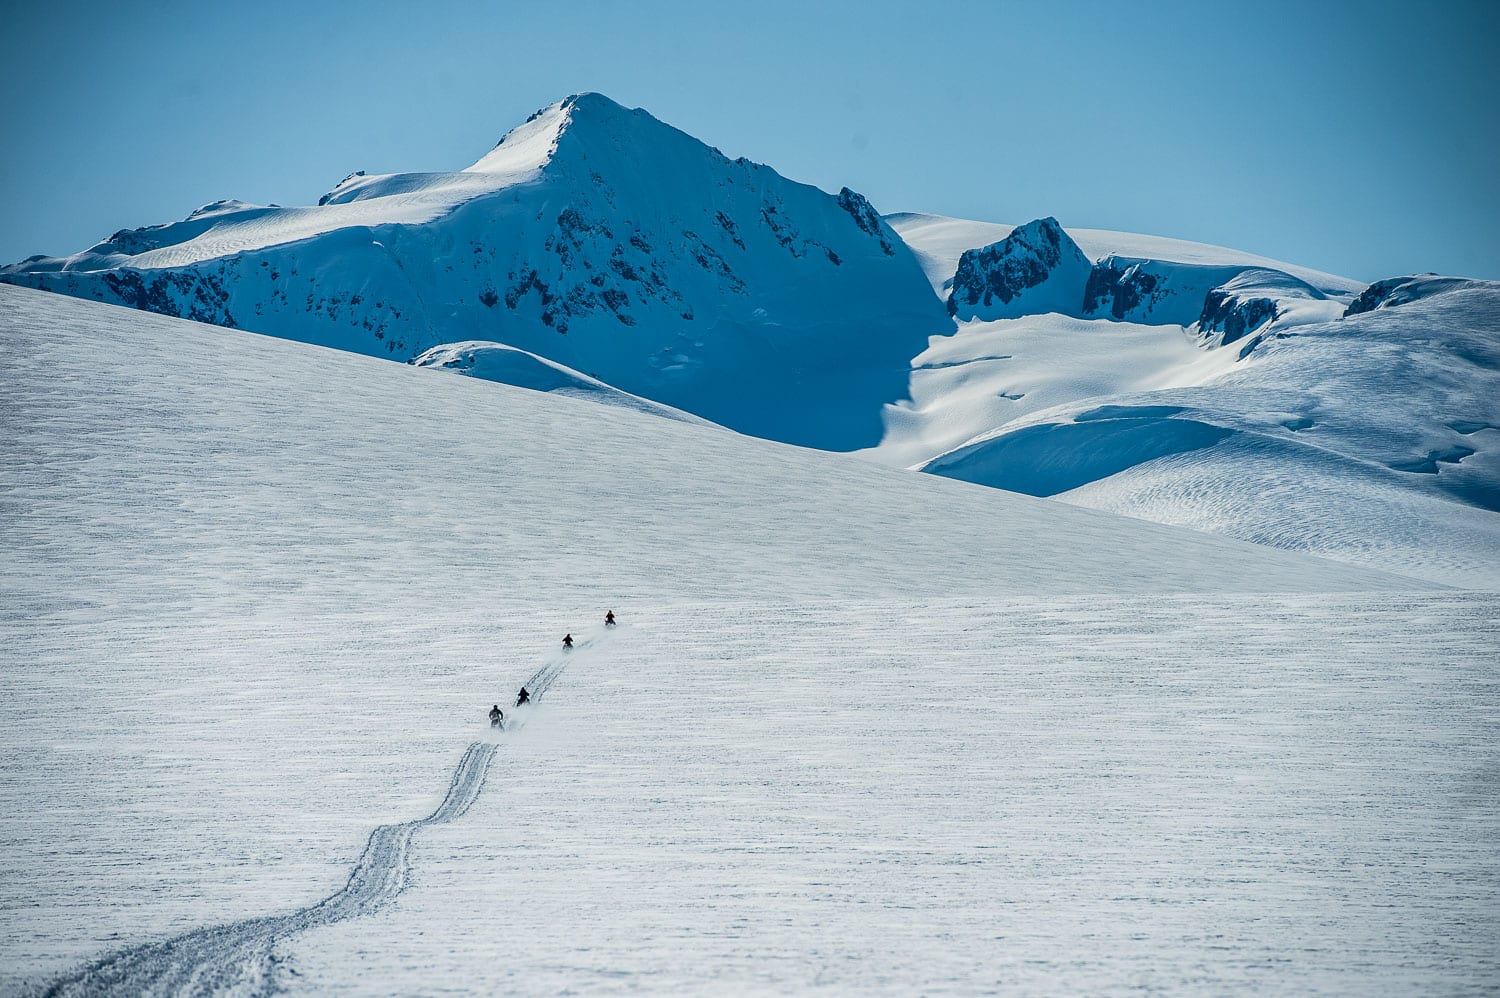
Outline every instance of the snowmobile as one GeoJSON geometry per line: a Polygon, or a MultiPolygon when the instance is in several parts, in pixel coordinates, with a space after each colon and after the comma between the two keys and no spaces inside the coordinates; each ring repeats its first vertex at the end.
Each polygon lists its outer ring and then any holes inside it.
{"type": "Polygon", "coordinates": [[[489,713],[489,717],[490,727],[496,729],[503,731],[505,726],[503,710],[501,711],[498,705],[494,705],[489,713]]]}
{"type": "Polygon", "coordinates": [[[516,702],[516,706],[519,707],[530,702],[530,695],[526,688],[522,687],[519,692],[516,702]]]}

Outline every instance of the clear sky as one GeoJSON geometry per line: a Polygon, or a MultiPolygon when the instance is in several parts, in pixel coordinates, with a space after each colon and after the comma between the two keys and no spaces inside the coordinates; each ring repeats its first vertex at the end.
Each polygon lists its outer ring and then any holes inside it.
{"type": "Polygon", "coordinates": [[[884,211],[915,210],[1012,223],[1053,214],[1066,226],[1122,229],[1227,245],[1365,280],[1423,270],[1500,279],[1500,2],[1067,2],[702,2],[352,3],[193,2],[5,3],[0,32],[0,262],[78,251],[119,228],[166,222],[219,198],[309,204],[348,173],[455,169],[469,164],[533,110],[576,91],[597,90],[720,147],[832,191],[847,183],[884,211]]]}

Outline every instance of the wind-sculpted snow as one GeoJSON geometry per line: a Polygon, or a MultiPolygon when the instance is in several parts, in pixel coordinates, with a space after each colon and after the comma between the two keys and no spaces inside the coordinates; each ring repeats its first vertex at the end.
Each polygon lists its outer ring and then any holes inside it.
{"type": "Polygon", "coordinates": [[[437,346],[412,360],[413,366],[438,369],[498,383],[616,406],[665,418],[702,425],[712,425],[707,421],[682,411],[621,391],[598,380],[522,350],[494,342],[471,341],[437,346]]]}
{"type": "Polygon", "coordinates": [[[277,947],[297,933],[382,911],[407,887],[410,843],[415,832],[425,827],[451,822],[463,816],[479,795],[497,748],[494,744],[474,743],[467,748],[455,771],[444,800],[428,818],[375,828],[343,889],[315,905],[284,915],[264,917],[197,930],[164,942],[135,947],[103,959],[74,974],[55,981],[40,993],[48,997],[129,994],[195,995],[235,994],[268,995],[285,989],[286,982],[278,973],[281,962],[277,947]]]}
{"type": "Polygon", "coordinates": [[[1130,407],[1117,406],[1118,413],[1106,418],[1085,419],[1064,423],[1035,423],[943,455],[923,467],[931,473],[1035,496],[1052,496],[1098,481],[1143,463],[1208,447],[1233,434],[1232,430],[1191,419],[1149,411],[1163,407],[1141,407],[1141,413],[1132,412],[1130,407]]]}
{"type": "MultiPolygon", "coordinates": [[[[1104,392],[1071,385],[1075,401],[1060,401],[1055,389],[1040,407],[1011,402],[1015,415],[923,465],[930,471],[1248,539],[1401,570],[1436,582],[1494,588],[1500,581],[1500,411],[1500,284],[1443,281],[1410,300],[1337,319],[1317,321],[1331,303],[1316,297],[1281,299],[1287,312],[1253,330],[1239,351],[1207,351],[1197,368],[1159,369],[1160,384],[1128,388],[1122,375],[1104,392]],[[1112,433],[1086,417],[1106,399],[1117,414],[1171,411],[1166,417],[1124,419],[1112,433]]],[[[1026,395],[1047,372],[1030,373],[1048,355],[1028,343],[1025,319],[981,337],[979,328],[954,338],[975,340],[967,349],[982,357],[1007,349],[1016,360],[973,363],[985,378],[975,386],[1026,395]]],[[[1161,358],[1181,349],[1188,334],[1157,333],[1161,358]]],[[[958,399],[951,389],[926,403],[937,414],[958,399]]],[[[1047,329],[1046,351],[1065,351],[1055,324],[1047,329]]],[[[1252,280],[1227,301],[1259,301],[1252,280]]],[[[969,373],[959,368],[921,378],[957,378],[969,373]]],[[[944,354],[961,356],[957,341],[944,354]]]]}

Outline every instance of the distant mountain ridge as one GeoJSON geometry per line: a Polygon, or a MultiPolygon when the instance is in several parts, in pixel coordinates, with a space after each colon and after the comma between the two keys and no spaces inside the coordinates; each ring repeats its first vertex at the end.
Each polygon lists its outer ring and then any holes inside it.
{"type": "Polygon", "coordinates": [[[734,160],[676,129],[596,94],[579,94],[538,111],[467,169],[445,173],[349,174],[310,207],[217,201],[167,225],[125,230],[72,257],[37,257],[0,270],[0,280],[293,339],[689,421],[702,418],[754,436],[861,455],[874,461],[1401,571],[1440,583],[1500,585],[1500,311],[1500,284],[1426,275],[1364,283],[1231,249],[1161,237],[1067,227],[1049,216],[1018,226],[907,213],[884,216],[851,188],[826,193],[743,158],[734,160]]]}
{"type": "Polygon", "coordinates": [[[909,398],[887,407],[887,435],[869,457],[949,477],[1389,568],[1443,584],[1500,586],[1500,347],[1500,283],[1428,276],[1391,278],[1367,287],[1244,254],[1126,234],[1088,233],[1095,262],[1051,218],[1004,230],[999,241],[984,241],[1003,227],[910,215],[892,217],[956,315],[956,328],[914,359],[909,398]]]}
{"type": "Polygon", "coordinates": [[[1083,318],[1102,318],[1165,325],[1193,326],[1216,346],[1236,342],[1278,315],[1277,300],[1283,296],[1324,300],[1329,296],[1287,272],[1247,263],[1194,263],[1110,254],[1091,262],[1068,232],[1051,216],[1020,226],[994,243],[962,251],[948,288],[947,309],[958,320],[1014,318],[1051,312],[1083,318]]]}

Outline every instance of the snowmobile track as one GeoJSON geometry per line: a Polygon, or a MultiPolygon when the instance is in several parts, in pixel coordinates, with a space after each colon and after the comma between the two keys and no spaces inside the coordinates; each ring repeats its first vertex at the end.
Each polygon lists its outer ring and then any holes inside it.
{"type": "Polygon", "coordinates": [[[600,644],[606,639],[608,631],[603,634],[594,634],[580,638],[571,649],[561,651],[534,672],[523,684],[533,700],[539,699],[551,686],[566,668],[571,660],[593,646],[600,644]]]}
{"type": "Polygon", "coordinates": [[[443,803],[427,818],[375,828],[343,889],[320,902],[286,915],[263,917],[195,930],[169,940],[130,948],[109,956],[51,984],[40,993],[47,996],[98,995],[119,993],[193,995],[220,993],[232,989],[239,994],[270,995],[282,989],[277,978],[283,963],[275,951],[279,941],[305,930],[373,913],[392,902],[408,883],[408,850],[413,833],[424,826],[449,822],[463,815],[478,797],[498,746],[473,742],[459,761],[443,803]]]}

